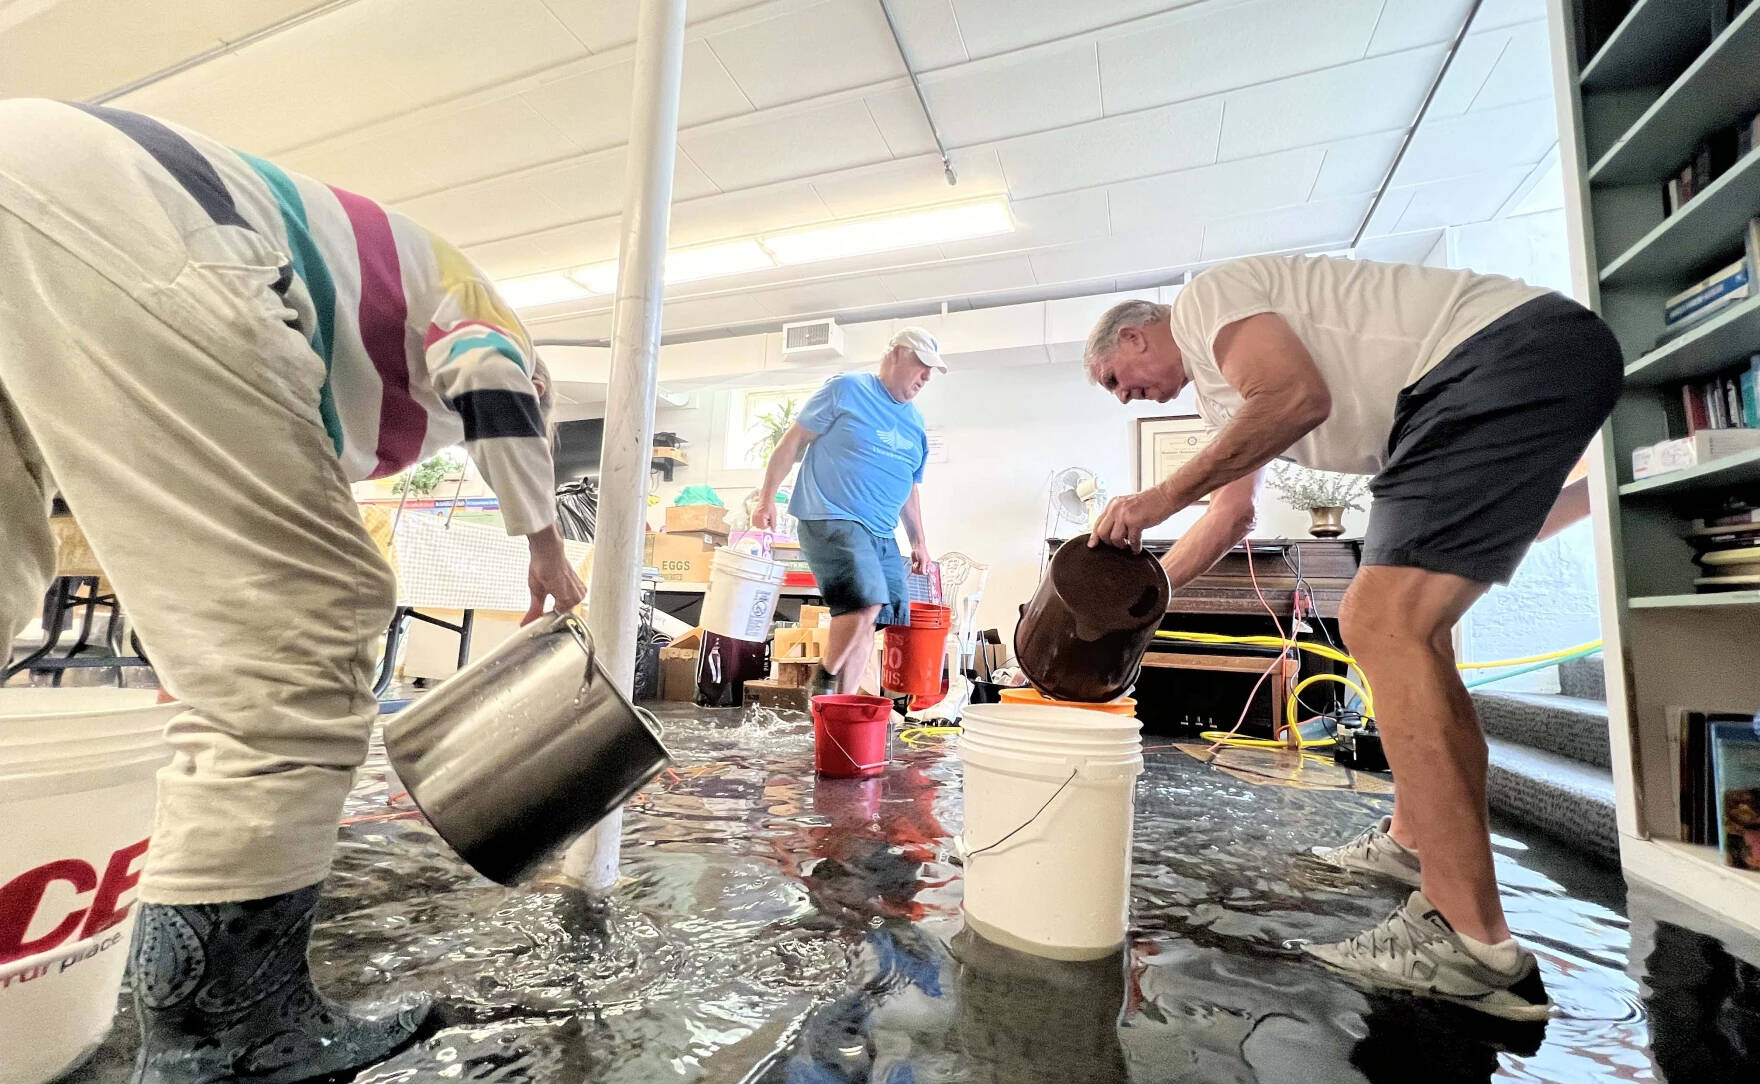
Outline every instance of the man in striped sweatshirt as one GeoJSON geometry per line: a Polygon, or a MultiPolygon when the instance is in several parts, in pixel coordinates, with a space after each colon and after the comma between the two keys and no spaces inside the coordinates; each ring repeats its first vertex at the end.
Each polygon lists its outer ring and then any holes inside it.
{"type": "Polygon", "coordinates": [[[554,524],[553,471],[544,415],[547,377],[522,326],[482,275],[452,246],[364,198],[293,174],[162,121],[105,107],[0,100],[0,634],[8,644],[30,617],[56,568],[46,509],[57,491],[66,498],[131,615],[164,686],[189,706],[167,729],[175,759],[159,776],[156,827],[139,886],[140,909],[130,971],[142,1032],[137,1082],[296,1081],[376,1061],[408,1039],[426,1010],[415,1006],[375,1019],[349,1016],[314,992],[305,950],[342,806],[378,707],[368,685],[376,638],[394,603],[394,578],[363,526],[348,483],[388,475],[462,439],[499,499],[508,531],[529,539],[532,613],[578,605],[584,593],[554,524]]]}

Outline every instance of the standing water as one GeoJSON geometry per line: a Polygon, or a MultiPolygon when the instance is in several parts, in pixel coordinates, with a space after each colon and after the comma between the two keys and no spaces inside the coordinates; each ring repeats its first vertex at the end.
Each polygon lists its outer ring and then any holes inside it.
{"type": "MultiPolygon", "coordinates": [[[[816,779],[806,717],[695,711],[663,715],[676,770],[653,781],[627,808],[622,887],[604,904],[560,888],[507,889],[477,877],[401,802],[388,803],[379,754],[352,796],[312,953],[319,984],[335,996],[365,1000],[420,990],[437,995],[437,1021],[417,1044],[356,1078],[368,1084],[460,1080],[569,1084],[709,1080],[728,1084],[1160,1081],[1262,1082],[1657,1081],[1690,1084],[1754,1079],[1760,972],[1705,935],[1646,919],[1634,965],[1616,876],[1503,831],[1494,839],[1510,922],[1537,953],[1560,1014],[1547,1025],[1513,1027],[1415,998],[1367,996],[1281,947],[1289,937],[1342,938],[1382,919],[1404,893],[1317,875],[1290,856],[1311,844],[1341,841],[1389,807],[1385,797],[1248,783],[1163,746],[1149,750],[1137,795],[1131,936],[1121,953],[1078,965],[1022,956],[962,933],[954,840],[963,826],[958,759],[948,747],[900,745],[882,778],[816,779]]],[[[116,1031],[73,1081],[123,1082],[136,1040],[125,1000],[116,1031]]]]}

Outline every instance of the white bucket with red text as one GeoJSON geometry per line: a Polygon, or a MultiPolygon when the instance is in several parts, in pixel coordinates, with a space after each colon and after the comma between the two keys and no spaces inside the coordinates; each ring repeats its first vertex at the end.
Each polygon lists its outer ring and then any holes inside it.
{"type": "Polygon", "coordinates": [[[134,901],[153,820],[156,771],[171,758],[162,730],[183,705],[158,703],[153,690],[87,689],[0,689],[0,823],[8,827],[0,836],[0,1084],[41,1084],[73,1068],[101,1044],[114,1015],[134,921],[134,901]]]}

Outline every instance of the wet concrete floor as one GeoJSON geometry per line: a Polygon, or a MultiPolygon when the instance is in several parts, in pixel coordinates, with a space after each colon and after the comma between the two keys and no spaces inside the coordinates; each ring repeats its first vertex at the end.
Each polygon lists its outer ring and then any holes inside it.
{"type": "MultiPolygon", "coordinates": [[[[390,802],[380,758],[369,763],[352,797],[312,956],[320,982],[331,995],[364,1000],[423,990],[437,997],[436,1019],[419,1042],[357,1077],[370,1084],[435,1081],[586,1082],[714,1081],[735,1084],[1156,1081],[1253,1082],[1661,1081],[1702,1084],[1760,1080],[1760,948],[1691,930],[1680,905],[1638,895],[1637,950],[1618,875],[1501,825],[1495,843],[1511,926],[1537,952],[1558,1012],[1549,1024],[1513,1026],[1412,997],[1366,995],[1281,947],[1290,938],[1338,939],[1378,922],[1405,894],[1400,887],[1317,875],[1291,856],[1312,844],[1342,841],[1391,806],[1388,797],[1348,789],[1323,765],[1302,772],[1306,787],[1277,785],[1245,761],[1227,773],[1164,745],[1149,752],[1137,800],[1132,936],[1126,952],[1091,965],[1054,964],[989,945],[962,932],[953,841],[962,823],[958,760],[949,745],[899,746],[883,779],[820,780],[812,772],[810,727],[801,716],[694,711],[662,713],[677,765],[638,796],[627,812],[622,888],[604,904],[558,888],[506,889],[473,876],[403,802],[390,802]]],[[[136,1038],[125,995],[114,1033],[72,1081],[123,1082],[136,1038]]]]}

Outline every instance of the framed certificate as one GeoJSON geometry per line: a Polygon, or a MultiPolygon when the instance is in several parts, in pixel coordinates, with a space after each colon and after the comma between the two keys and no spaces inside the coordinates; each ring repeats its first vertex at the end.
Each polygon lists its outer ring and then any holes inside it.
{"type": "MultiPolygon", "coordinates": [[[[1160,483],[1196,456],[1211,440],[1213,433],[1197,414],[1137,419],[1136,425],[1136,491],[1140,492],[1160,483]]],[[[1207,503],[1207,495],[1197,503],[1207,503]]]]}

